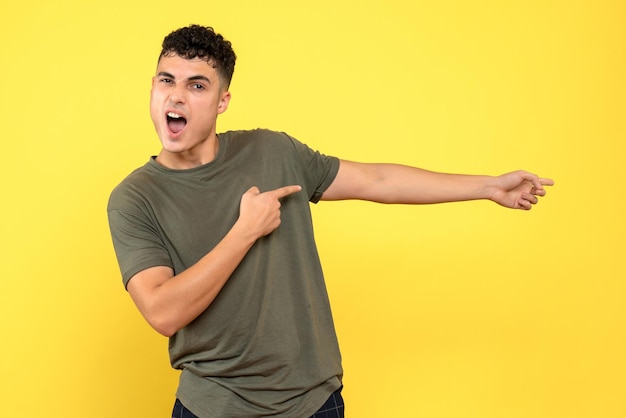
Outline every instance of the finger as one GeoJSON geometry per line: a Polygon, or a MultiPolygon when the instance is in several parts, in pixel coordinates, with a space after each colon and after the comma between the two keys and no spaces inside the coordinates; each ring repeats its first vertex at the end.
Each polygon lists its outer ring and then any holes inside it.
{"type": "Polygon", "coordinates": [[[537,190],[542,190],[543,188],[542,184],[539,177],[536,175],[532,173],[524,171],[521,171],[520,173],[523,180],[528,182],[532,184],[533,188],[537,190]]]}
{"type": "Polygon", "coordinates": [[[530,210],[532,208],[532,204],[527,200],[523,198],[520,198],[517,203],[518,205],[518,209],[526,210],[530,210]]]}
{"type": "Polygon", "coordinates": [[[539,200],[538,199],[535,195],[531,194],[525,194],[521,197],[523,197],[523,200],[529,202],[530,204],[534,204],[538,203],[539,200]]]}
{"type": "Polygon", "coordinates": [[[539,190],[543,190],[543,186],[546,185],[546,186],[550,186],[554,185],[554,181],[552,179],[546,178],[541,178],[536,175],[532,173],[526,172],[522,172],[522,178],[527,181],[531,182],[535,188],[535,189],[539,190]]]}
{"type": "Polygon", "coordinates": [[[260,191],[258,187],[256,186],[252,186],[244,193],[247,194],[251,194],[256,195],[260,194],[260,191]]]}
{"type": "Polygon", "coordinates": [[[519,198],[518,200],[518,204],[520,205],[522,209],[527,209],[527,210],[531,209],[532,205],[536,204],[539,200],[536,196],[531,193],[522,193],[519,198]]]}
{"type": "Polygon", "coordinates": [[[539,184],[539,187],[537,184],[533,183],[533,187],[531,188],[530,193],[536,196],[544,196],[546,195],[546,191],[543,186],[552,186],[554,183],[554,181],[550,179],[544,178],[538,178],[537,180],[539,184]]]}
{"type": "Polygon", "coordinates": [[[272,193],[275,197],[279,199],[298,192],[302,190],[302,187],[298,185],[289,185],[291,186],[286,186],[267,192],[268,193],[272,193]]]}

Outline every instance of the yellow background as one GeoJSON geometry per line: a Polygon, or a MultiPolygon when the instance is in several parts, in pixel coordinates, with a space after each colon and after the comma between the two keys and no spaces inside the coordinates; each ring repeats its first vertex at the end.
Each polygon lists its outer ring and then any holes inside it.
{"type": "Polygon", "coordinates": [[[149,87],[163,35],[190,23],[210,24],[232,41],[239,57],[233,82],[231,107],[219,122],[219,130],[261,127],[284,130],[325,153],[362,161],[393,161],[441,171],[497,174],[521,167],[555,179],[557,184],[532,212],[508,211],[488,202],[412,207],[353,202],[322,203],[314,208],[315,226],[343,352],[347,417],[508,418],[609,418],[626,416],[626,378],[624,216],[626,2],[618,1],[402,1],[398,0],[238,1],[25,1],[5,3],[0,14],[0,168],[2,181],[0,291],[0,415],[32,417],[167,417],[171,409],[178,374],[168,367],[167,340],[148,328],[123,289],[109,237],[105,209],[110,189],[160,148],[148,115],[149,87]]]}

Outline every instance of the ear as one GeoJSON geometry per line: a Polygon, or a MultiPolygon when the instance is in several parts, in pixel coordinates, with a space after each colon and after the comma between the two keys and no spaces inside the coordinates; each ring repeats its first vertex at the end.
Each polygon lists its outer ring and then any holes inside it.
{"type": "Polygon", "coordinates": [[[229,91],[225,91],[221,93],[221,95],[220,100],[218,104],[218,114],[224,113],[227,109],[231,98],[231,95],[229,91]]]}
{"type": "Polygon", "coordinates": [[[150,96],[152,99],[152,95],[153,95],[156,82],[156,76],[154,77],[152,77],[150,91],[150,96]]]}

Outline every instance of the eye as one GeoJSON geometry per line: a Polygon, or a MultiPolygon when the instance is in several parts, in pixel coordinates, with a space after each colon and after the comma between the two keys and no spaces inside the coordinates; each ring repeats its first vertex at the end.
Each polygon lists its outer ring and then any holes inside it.
{"type": "Polygon", "coordinates": [[[195,90],[201,90],[205,89],[204,85],[203,85],[199,83],[195,83],[191,85],[191,88],[195,90]]]}
{"type": "Polygon", "coordinates": [[[172,79],[166,78],[163,78],[159,79],[160,82],[164,84],[170,84],[174,81],[172,79]]]}

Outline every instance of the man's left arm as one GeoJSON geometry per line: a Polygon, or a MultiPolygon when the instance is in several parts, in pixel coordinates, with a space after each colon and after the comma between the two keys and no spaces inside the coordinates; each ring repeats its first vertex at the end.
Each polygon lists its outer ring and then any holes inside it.
{"type": "Polygon", "coordinates": [[[322,200],[343,200],[352,199],[365,200],[383,203],[412,204],[428,204],[485,199],[491,200],[507,208],[528,210],[538,202],[538,197],[547,194],[543,186],[554,185],[553,181],[522,170],[515,171],[498,176],[453,174],[435,172],[408,166],[396,164],[364,163],[341,160],[339,170],[335,179],[322,196],[322,200]]]}

